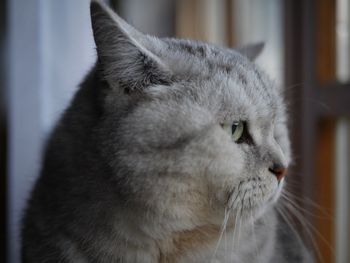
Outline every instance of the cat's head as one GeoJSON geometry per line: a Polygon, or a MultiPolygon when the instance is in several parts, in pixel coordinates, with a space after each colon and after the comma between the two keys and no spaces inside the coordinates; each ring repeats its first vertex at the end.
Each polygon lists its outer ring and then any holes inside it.
{"type": "Polygon", "coordinates": [[[243,217],[257,216],[276,201],[283,185],[283,175],[290,161],[290,149],[286,123],[286,114],[281,92],[251,60],[262,46],[252,46],[244,49],[245,57],[237,51],[200,42],[172,39],[160,39],[140,33],[100,3],[93,1],[91,5],[93,31],[98,53],[98,69],[105,84],[104,117],[100,128],[103,132],[103,151],[128,202],[142,216],[144,211],[157,224],[167,220],[174,229],[197,224],[220,224],[226,207],[243,217]]]}

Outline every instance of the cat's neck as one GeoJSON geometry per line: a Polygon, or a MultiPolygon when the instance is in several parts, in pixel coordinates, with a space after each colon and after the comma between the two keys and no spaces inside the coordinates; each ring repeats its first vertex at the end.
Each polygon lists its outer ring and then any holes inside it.
{"type": "MultiPolygon", "coordinates": [[[[257,253],[257,249],[262,250],[269,249],[273,246],[275,232],[271,230],[277,225],[275,215],[272,210],[271,213],[267,214],[255,222],[246,223],[239,220],[229,223],[223,232],[222,226],[213,224],[201,225],[187,229],[158,233],[158,238],[151,237],[143,231],[135,231],[135,229],[126,232],[125,242],[129,243],[131,247],[139,247],[140,253],[144,253],[145,243],[149,250],[148,258],[152,258],[150,262],[182,262],[189,258],[194,259],[192,262],[210,262],[210,258],[216,259],[220,262],[240,262],[245,258],[252,258],[257,253]]],[[[150,226],[142,226],[143,230],[150,226]]],[[[153,232],[149,228],[146,232],[153,232]]],[[[162,228],[158,227],[157,232],[162,228]]],[[[253,262],[261,262],[259,261],[250,261],[253,262]]],[[[130,221],[128,225],[130,228],[130,221]]]]}

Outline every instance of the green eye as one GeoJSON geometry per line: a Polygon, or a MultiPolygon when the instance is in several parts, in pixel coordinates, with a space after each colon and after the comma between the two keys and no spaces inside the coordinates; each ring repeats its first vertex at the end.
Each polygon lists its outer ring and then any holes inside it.
{"type": "Polygon", "coordinates": [[[243,135],[245,126],[243,122],[241,121],[236,121],[238,122],[234,122],[231,124],[224,124],[222,125],[223,129],[227,131],[231,136],[233,140],[233,141],[237,142],[242,136],[243,135]]]}

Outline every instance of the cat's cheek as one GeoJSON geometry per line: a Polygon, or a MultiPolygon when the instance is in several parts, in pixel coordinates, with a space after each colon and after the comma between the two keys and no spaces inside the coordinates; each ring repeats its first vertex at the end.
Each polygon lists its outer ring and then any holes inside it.
{"type": "Polygon", "coordinates": [[[221,127],[214,127],[208,131],[205,138],[199,143],[200,147],[196,146],[195,149],[205,165],[203,165],[204,169],[203,171],[207,180],[210,182],[218,183],[220,184],[226,181],[231,181],[241,173],[244,167],[244,161],[243,152],[237,144],[233,142],[231,138],[223,131],[221,127]]]}
{"type": "Polygon", "coordinates": [[[239,183],[241,176],[244,172],[244,160],[241,155],[237,152],[227,150],[229,151],[225,151],[225,154],[219,154],[211,163],[207,170],[207,174],[206,175],[208,183],[208,187],[210,190],[211,195],[211,199],[217,201],[217,206],[224,208],[228,199],[230,193],[235,186],[239,183]]]}
{"type": "Polygon", "coordinates": [[[236,152],[226,151],[225,153],[219,154],[211,161],[206,174],[208,180],[221,185],[222,183],[226,184],[231,182],[231,184],[235,182],[242,172],[244,168],[244,158],[240,154],[236,152]]]}

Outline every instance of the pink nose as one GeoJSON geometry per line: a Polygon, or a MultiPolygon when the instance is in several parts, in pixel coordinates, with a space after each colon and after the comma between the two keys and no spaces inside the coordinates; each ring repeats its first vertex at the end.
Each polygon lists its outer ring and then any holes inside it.
{"type": "Polygon", "coordinates": [[[269,171],[275,175],[278,181],[281,181],[285,176],[287,172],[287,168],[279,165],[273,165],[273,166],[269,168],[269,171]]]}

